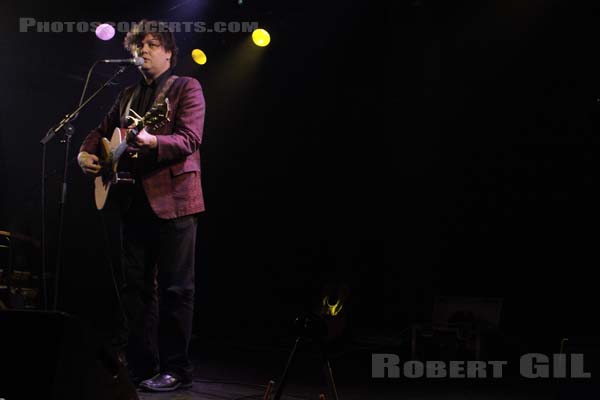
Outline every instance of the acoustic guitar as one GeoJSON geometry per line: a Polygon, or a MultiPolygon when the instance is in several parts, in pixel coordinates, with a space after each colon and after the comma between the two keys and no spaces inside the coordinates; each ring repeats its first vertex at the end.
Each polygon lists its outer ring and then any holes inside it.
{"type": "MultiPolygon", "coordinates": [[[[161,102],[153,105],[151,109],[142,117],[141,117],[131,109],[133,116],[127,117],[131,121],[130,128],[115,128],[110,141],[106,138],[102,138],[100,145],[99,161],[101,169],[94,182],[95,203],[98,210],[102,210],[106,203],[111,186],[120,183],[135,183],[130,172],[119,169],[119,162],[122,156],[127,152],[130,141],[144,128],[148,131],[152,131],[160,127],[169,122],[169,102],[167,97],[161,102]]],[[[131,152],[130,157],[134,159],[139,155],[135,152],[131,152]]]]}

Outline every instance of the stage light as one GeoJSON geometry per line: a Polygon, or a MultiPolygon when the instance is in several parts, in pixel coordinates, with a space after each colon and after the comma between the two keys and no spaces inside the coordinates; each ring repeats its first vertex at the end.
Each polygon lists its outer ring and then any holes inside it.
{"type": "Polygon", "coordinates": [[[268,32],[266,30],[262,29],[257,29],[253,31],[252,36],[253,41],[256,45],[260,47],[264,47],[268,45],[270,42],[270,36],[268,32]]]}
{"type": "Polygon", "coordinates": [[[95,33],[98,38],[105,41],[109,40],[113,38],[115,34],[115,30],[113,26],[109,24],[102,24],[98,26],[97,27],[95,33]]]}
{"type": "Polygon", "coordinates": [[[194,49],[191,54],[193,59],[197,64],[204,65],[207,61],[207,57],[203,51],[199,49],[194,49]]]}
{"type": "Polygon", "coordinates": [[[336,316],[342,311],[343,307],[343,303],[341,299],[337,299],[337,301],[336,302],[332,304],[328,295],[327,295],[323,298],[322,303],[322,314],[328,316],[332,316],[332,317],[336,316]]]}

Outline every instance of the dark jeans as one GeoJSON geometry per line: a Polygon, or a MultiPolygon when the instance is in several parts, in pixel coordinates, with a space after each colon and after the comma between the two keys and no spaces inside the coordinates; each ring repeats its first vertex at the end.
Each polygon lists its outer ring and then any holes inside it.
{"type": "Polygon", "coordinates": [[[194,276],[197,215],[191,215],[169,220],[161,220],[152,212],[142,188],[138,188],[135,192],[131,205],[122,218],[122,262],[124,285],[122,292],[123,307],[127,318],[123,325],[119,335],[121,343],[124,348],[130,370],[136,377],[145,379],[159,372],[175,373],[184,379],[191,379],[193,368],[188,356],[188,347],[192,329],[194,294],[194,276]]]}

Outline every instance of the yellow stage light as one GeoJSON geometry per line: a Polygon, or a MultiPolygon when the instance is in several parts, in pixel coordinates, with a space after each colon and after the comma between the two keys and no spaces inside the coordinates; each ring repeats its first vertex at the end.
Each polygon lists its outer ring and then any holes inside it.
{"type": "Polygon", "coordinates": [[[204,65],[207,61],[207,57],[203,51],[199,49],[194,49],[191,54],[193,59],[197,64],[204,65]]]}
{"type": "Polygon", "coordinates": [[[270,36],[268,32],[266,30],[262,29],[257,29],[253,31],[252,36],[253,41],[256,45],[260,47],[264,47],[268,45],[270,42],[270,36]]]}

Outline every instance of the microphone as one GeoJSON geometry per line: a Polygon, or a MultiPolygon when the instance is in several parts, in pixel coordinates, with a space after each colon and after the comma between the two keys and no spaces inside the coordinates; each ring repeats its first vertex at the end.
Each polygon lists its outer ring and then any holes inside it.
{"type": "Polygon", "coordinates": [[[144,61],[145,60],[141,57],[133,57],[135,58],[125,59],[107,59],[99,60],[103,63],[113,63],[121,65],[132,65],[139,66],[143,65],[144,61]]]}

